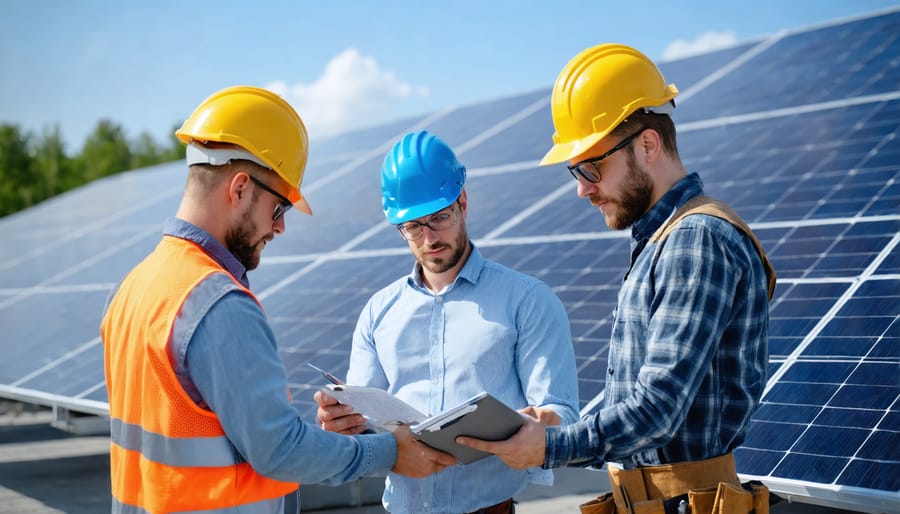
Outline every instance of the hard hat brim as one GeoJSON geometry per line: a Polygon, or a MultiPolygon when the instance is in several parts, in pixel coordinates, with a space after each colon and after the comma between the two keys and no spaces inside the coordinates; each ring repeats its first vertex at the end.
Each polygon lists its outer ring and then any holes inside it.
{"type": "Polygon", "coordinates": [[[544,166],[566,162],[583,154],[593,147],[608,134],[604,133],[597,133],[578,140],[566,143],[557,143],[548,151],[540,162],[540,166],[544,166]]]}
{"type": "Polygon", "coordinates": [[[292,188],[288,198],[291,201],[294,208],[308,215],[312,216],[313,214],[311,208],[306,200],[298,190],[292,188]]]}
{"type": "Polygon", "coordinates": [[[444,197],[435,199],[432,201],[422,203],[401,209],[395,208],[391,208],[385,211],[385,215],[389,223],[393,225],[397,225],[433,214],[453,204],[459,197],[459,195],[451,199],[444,197]]]}

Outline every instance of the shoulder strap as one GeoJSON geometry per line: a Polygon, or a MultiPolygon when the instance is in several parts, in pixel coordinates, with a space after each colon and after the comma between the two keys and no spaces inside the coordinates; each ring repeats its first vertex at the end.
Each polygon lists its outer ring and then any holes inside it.
{"type": "Polygon", "coordinates": [[[683,218],[696,214],[704,214],[722,219],[732,224],[751,239],[764,265],[768,281],[768,296],[770,300],[773,296],[776,284],[776,273],[761,244],[750,228],[739,215],[723,202],[707,196],[699,195],[689,200],[678,209],[667,222],[660,227],[649,240],[654,243],[664,240],[677,226],[683,218]]]}

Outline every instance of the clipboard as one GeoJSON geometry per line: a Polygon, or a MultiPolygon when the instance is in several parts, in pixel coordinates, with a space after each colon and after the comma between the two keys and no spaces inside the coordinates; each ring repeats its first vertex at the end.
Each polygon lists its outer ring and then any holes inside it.
{"type": "Polygon", "coordinates": [[[483,392],[449,410],[410,427],[411,433],[418,439],[432,447],[453,455],[462,463],[468,464],[492,455],[470,447],[457,444],[454,439],[459,436],[467,436],[490,441],[504,440],[515,434],[525,422],[522,415],[487,393],[483,392]]]}

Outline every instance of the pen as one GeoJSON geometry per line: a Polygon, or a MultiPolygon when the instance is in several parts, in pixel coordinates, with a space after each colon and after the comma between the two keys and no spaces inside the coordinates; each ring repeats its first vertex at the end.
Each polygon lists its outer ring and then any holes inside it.
{"type": "Polygon", "coordinates": [[[307,363],[307,365],[320,373],[328,380],[334,384],[338,385],[342,385],[345,383],[333,375],[316,366],[311,363],[307,363]]]}

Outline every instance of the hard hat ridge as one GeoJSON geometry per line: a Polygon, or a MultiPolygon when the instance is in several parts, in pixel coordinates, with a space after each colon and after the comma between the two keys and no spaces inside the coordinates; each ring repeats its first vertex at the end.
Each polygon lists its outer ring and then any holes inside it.
{"type": "Polygon", "coordinates": [[[381,177],[383,210],[390,224],[400,224],[438,211],[452,204],[459,196],[465,183],[466,173],[465,167],[460,164],[451,148],[437,136],[423,130],[409,133],[402,137],[387,154],[383,163],[381,177]]]}

